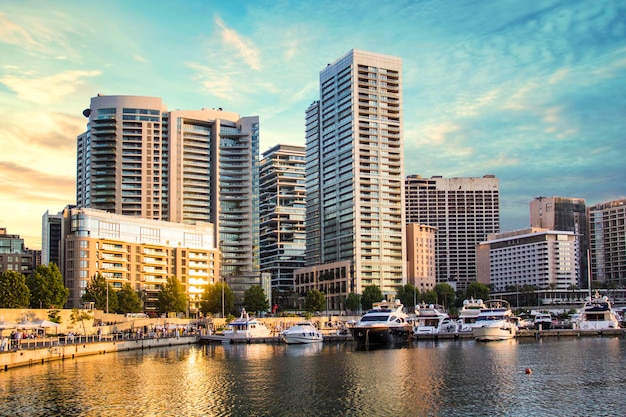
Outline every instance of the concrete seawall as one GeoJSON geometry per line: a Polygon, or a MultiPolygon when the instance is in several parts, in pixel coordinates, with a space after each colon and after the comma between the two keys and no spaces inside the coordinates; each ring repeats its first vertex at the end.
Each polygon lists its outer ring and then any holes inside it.
{"type": "Polygon", "coordinates": [[[74,359],[75,357],[141,349],[146,349],[178,345],[195,344],[198,340],[196,336],[169,337],[142,339],[121,340],[70,344],[57,345],[43,348],[29,349],[23,349],[0,353],[0,366],[6,371],[11,368],[40,364],[56,360],[74,359]]]}

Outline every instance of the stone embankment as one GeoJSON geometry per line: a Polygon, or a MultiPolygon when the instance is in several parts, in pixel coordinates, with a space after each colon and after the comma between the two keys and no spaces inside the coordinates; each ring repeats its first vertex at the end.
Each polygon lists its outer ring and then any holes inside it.
{"type": "Polygon", "coordinates": [[[70,360],[80,356],[104,354],[123,351],[154,348],[197,343],[197,335],[172,337],[125,339],[100,341],[89,339],[83,343],[79,340],[75,343],[64,343],[63,339],[51,339],[47,342],[43,342],[41,347],[30,347],[14,349],[0,353],[0,366],[6,371],[11,368],[33,365],[58,360],[70,360]]]}

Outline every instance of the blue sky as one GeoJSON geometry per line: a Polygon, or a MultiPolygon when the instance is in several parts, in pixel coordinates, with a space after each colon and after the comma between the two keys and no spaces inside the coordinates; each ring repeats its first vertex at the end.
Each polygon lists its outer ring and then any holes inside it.
{"type": "Polygon", "coordinates": [[[0,0],[0,226],[24,237],[29,248],[40,247],[41,217],[48,209],[52,214],[75,202],[75,138],[85,130],[86,119],[80,114],[95,94],[159,96],[172,109],[224,108],[244,116],[261,116],[261,152],[278,143],[304,144],[304,111],[318,96],[319,71],[353,48],[402,57],[403,65],[405,175],[464,177],[494,174],[500,179],[502,231],[528,227],[528,203],[537,195],[586,198],[588,205],[625,196],[626,170],[624,158],[626,142],[626,3],[618,0],[406,1],[109,1],[105,2],[0,0]]]}

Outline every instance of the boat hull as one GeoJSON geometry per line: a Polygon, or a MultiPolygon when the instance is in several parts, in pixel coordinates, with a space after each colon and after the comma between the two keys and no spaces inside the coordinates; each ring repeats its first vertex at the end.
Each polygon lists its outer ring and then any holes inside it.
{"type": "Polygon", "coordinates": [[[289,335],[281,335],[281,339],[287,344],[303,344],[318,343],[323,342],[323,336],[319,335],[317,336],[301,335],[291,334],[289,335]]]}
{"type": "Polygon", "coordinates": [[[356,326],[351,329],[351,333],[354,340],[357,344],[365,346],[384,345],[391,345],[404,343],[408,342],[412,333],[412,326],[408,324],[403,326],[356,326]]]}
{"type": "Polygon", "coordinates": [[[473,328],[473,332],[474,336],[477,341],[494,341],[513,339],[517,333],[513,327],[487,326],[477,327],[473,328]]]}

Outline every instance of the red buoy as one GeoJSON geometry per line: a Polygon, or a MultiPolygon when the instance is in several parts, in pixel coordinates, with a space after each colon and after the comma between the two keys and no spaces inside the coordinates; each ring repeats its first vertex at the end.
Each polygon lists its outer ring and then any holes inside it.
{"type": "Polygon", "coordinates": [[[530,368],[525,368],[525,373],[528,374],[532,374],[532,369],[530,368]]]}

